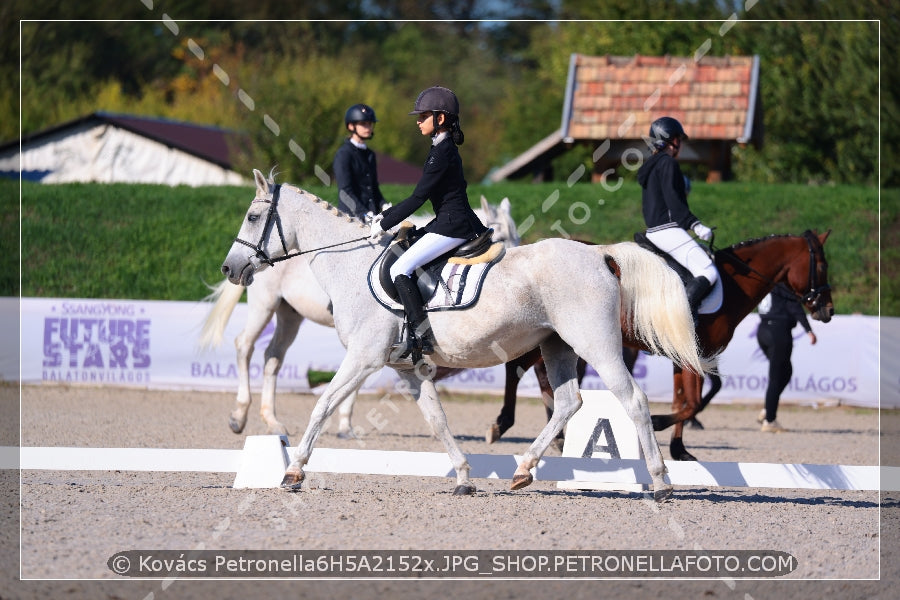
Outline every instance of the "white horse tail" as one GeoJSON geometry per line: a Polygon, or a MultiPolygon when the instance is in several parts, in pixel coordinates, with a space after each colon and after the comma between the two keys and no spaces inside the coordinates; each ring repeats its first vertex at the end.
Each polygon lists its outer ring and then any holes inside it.
{"type": "Polygon", "coordinates": [[[715,361],[701,356],[695,332],[693,319],[683,284],[677,274],[667,266],[664,259],[630,241],[603,247],[603,252],[612,257],[616,264],[608,266],[614,270],[617,264],[620,288],[622,323],[632,337],[646,345],[653,353],[663,355],[684,368],[688,368],[698,373],[709,372],[714,369],[715,361]]]}
{"type": "Polygon", "coordinates": [[[203,350],[219,346],[222,342],[225,328],[235,307],[242,296],[245,289],[244,286],[233,284],[224,278],[219,284],[211,288],[213,292],[203,299],[207,302],[214,302],[203,324],[198,341],[198,349],[203,350]]]}

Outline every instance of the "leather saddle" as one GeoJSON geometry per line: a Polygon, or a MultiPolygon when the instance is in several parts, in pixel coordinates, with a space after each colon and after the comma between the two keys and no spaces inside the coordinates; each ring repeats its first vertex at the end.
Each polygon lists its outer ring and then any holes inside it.
{"type": "MultiPolygon", "coordinates": [[[[480,235],[417,269],[415,275],[419,290],[425,303],[434,296],[441,283],[441,274],[444,266],[449,262],[456,262],[460,264],[475,264],[492,260],[497,255],[492,251],[493,241],[493,229],[489,228],[480,235]]],[[[425,235],[426,231],[408,222],[404,222],[393,241],[384,255],[379,268],[379,282],[387,295],[392,299],[399,302],[399,296],[390,274],[390,268],[404,252],[410,248],[413,243],[425,235]]]]}
{"type": "MultiPolygon", "coordinates": [[[[660,256],[666,261],[667,265],[677,273],[685,286],[694,279],[693,274],[685,267],[672,258],[669,254],[661,250],[647,238],[644,232],[636,232],[634,235],[634,240],[639,246],[660,256]]],[[[707,314],[715,312],[721,307],[723,299],[722,279],[720,275],[716,281],[712,288],[701,301],[698,312],[701,314],[707,314]]],[[[715,256],[707,251],[713,261],[713,265],[716,265],[715,256]]]]}

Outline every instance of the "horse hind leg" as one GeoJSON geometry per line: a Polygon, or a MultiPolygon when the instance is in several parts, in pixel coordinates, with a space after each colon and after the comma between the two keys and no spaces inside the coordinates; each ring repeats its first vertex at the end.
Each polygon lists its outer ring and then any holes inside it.
{"type": "Polygon", "coordinates": [[[558,335],[554,335],[540,346],[547,372],[548,378],[553,390],[554,410],[547,424],[523,456],[523,460],[515,471],[511,485],[513,491],[529,486],[534,480],[530,470],[537,466],[540,459],[571,417],[580,407],[582,402],[578,387],[577,365],[578,357],[572,350],[558,335]]]}
{"type": "Polygon", "coordinates": [[[283,365],[286,352],[296,338],[303,317],[286,302],[282,300],[276,311],[276,324],[273,336],[264,354],[265,358],[260,413],[261,418],[267,427],[266,434],[287,435],[287,429],[276,417],[275,401],[278,375],[283,365]]]}
{"type": "Polygon", "coordinates": [[[274,314],[274,308],[263,307],[255,310],[255,306],[252,302],[252,296],[248,295],[249,315],[247,323],[241,333],[235,338],[236,360],[238,379],[238,386],[235,406],[229,417],[229,426],[234,433],[238,434],[242,433],[246,425],[249,409],[252,402],[249,368],[256,341],[274,314]]]}
{"type": "Polygon", "coordinates": [[[337,435],[339,439],[357,439],[357,435],[352,425],[352,415],[353,407],[357,398],[358,390],[351,393],[339,406],[339,425],[337,435]]]}
{"type": "Polygon", "coordinates": [[[486,434],[486,442],[490,444],[495,442],[514,425],[518,386],[522,377],[532,365],[537,369],[536,365],[540,360],[541,355],[538,347],[505,364],[505,388],[503,405],[495,423],[490,426],[486,434]]]}

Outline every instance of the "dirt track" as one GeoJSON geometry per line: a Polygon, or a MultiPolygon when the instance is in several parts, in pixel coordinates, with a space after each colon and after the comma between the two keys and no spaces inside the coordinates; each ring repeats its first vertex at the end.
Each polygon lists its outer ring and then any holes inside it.
{"type": "MultiPolygon", "coordinates": [[[[452,479],[318,474],[316,488],[295,495],[279,490],[232,490],[232,473],[69,472],[25,471],[21,489],[22,576],[27,579],[116,579],[106,562],[115,552],[132,549],[223,549],[308,550],[362,549],[427,550],[778,550],[797,558],[797,569],[782,581],[735,580],[675,581],[562,581],[496,582],[487,581],[217,582],[180,581],[16,582],[1,597],[41,597],[62,592],[69,597],[171,598],[230,597],[271,590],[299,597],[427,597],[446,594],[504,598],[552,597],[583,598],[611,595],[654,597],[776,598],[805,589],[813,597],[852,598],[892,597],[885,583],[841,580],[879,578],[879,541],[893,559],[881,563],[881,576],[897,581],[896,536],[887,542],[880,531],[878,492],[677,487],[673,499],[659,506],[624,492],[574,492],[559,490],[553,482],[538,482],[523,491],[510,492],[506,480],[477,479],[478,493],[469,499],[452,497],[452,479]]],[[[155,392],[104,388],[26,387],[22,393],[22,445],[30,446],[242,448],[244,438],[231,433],[225,422],[234,398],[226,393],[155,392]]],[[[702,414],[705,431],[687,430],[686,446],[704,461],[878,465],[878,412],[857,409],[783,407],[778,419],[793,432],[776,435],[759,433],[754,417],[759,407],[713,405],[702,414]]],[[[443,451],[412,404],[395,397],[396,413],[373,397],[360,400],[354,422],[366,431],[359,441],[341,441],[329,430],[319,440],[320,447],[443,451]],[[366,416],[385,424],[381,431],[372,427],[366,416]]],[[[521,454],[543,424],[543,410],[534,400],[521,403],[515,427],[498,444],[486,445],[483,432],[499,411],[499,403],[445,398],[448,421],[466,453],[521,454]]],[[[280,398],[278,417],[290,427],[290,441],[296,445],[315,398],[288,395],[280,398]]],[[[881,527],[897,527],[897,494],[882,515],[881,527]]],[[[264,433],[254,406],[246,434],[264,433]]],[[[4,471],[4,489],[14,488],[14,472],[4,471]]],[[[669,432],[659,435],[666,458],[669,432]]],[[[652,405],[653,412],[664,412],[664,405],[652,405]]]]}

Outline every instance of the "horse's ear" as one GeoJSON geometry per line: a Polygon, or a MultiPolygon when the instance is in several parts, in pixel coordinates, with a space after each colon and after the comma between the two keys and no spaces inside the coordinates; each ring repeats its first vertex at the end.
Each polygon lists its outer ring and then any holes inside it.
{"type": "Polygon", "coordinates": [[[510,201],[508,197],[504,197],[500,204],[501,209],[502,209],[507,213],[511,213],[511,205],[510,201]]]}
{"type": "Polygon", "coordinates": [[[268,193],[269,189],[269,185],[264,175],[257,169],[253,169],[254,178],[257,188],[257,193],[264,196],[268,193]]]}
{"type": "Polygon", "coordinates": [[[484,195],[481,195],[480,199],[481,203],[482,210],[483,210],[485,214],[491,214],[491,208],[487,200],[484,195]]]}
{"type": "Polygon", "coordinates": [[[819,237],[820,243],[824,245],[825,242],[829,236],[832,230],[828,229],[825,233],[819,235],[819,237]]]}

